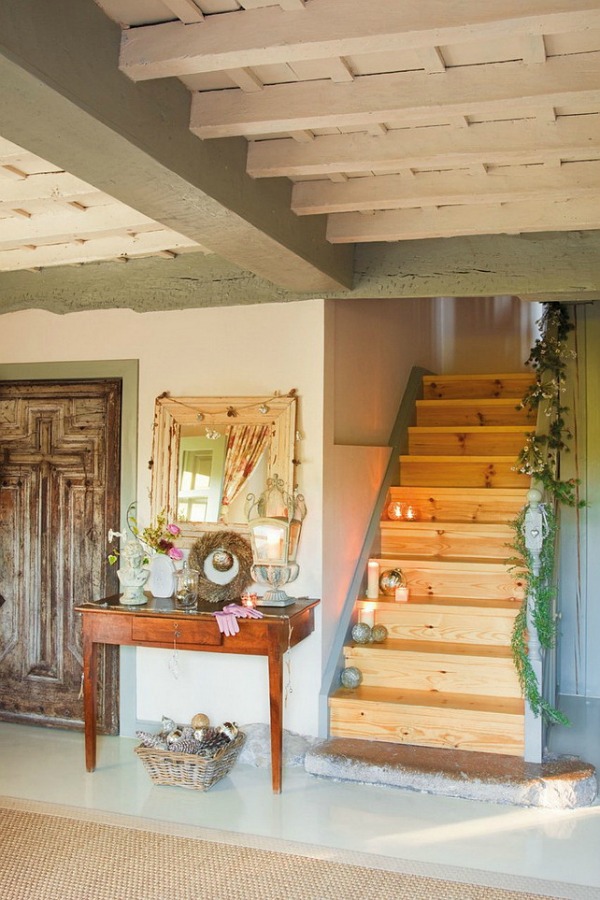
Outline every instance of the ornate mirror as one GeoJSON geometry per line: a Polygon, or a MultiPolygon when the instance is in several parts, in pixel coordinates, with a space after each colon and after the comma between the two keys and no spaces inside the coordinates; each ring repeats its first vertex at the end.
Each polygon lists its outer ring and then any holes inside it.
{"type": "Polygon", "coordinates": [[[204,532],[219,529],[248,530],[243,508],[248,492],[261,493],[268,478],[276,474],[284,480],[287,490],[293,492],[297,399],[293,389],[287,396],[255,397],[172,397],[165,393],[156,399],[153,440],[151,505],[153,517],[165,510],[170,521],[175,521],[181,528],[184,541],[195,540],[204,532]]]}

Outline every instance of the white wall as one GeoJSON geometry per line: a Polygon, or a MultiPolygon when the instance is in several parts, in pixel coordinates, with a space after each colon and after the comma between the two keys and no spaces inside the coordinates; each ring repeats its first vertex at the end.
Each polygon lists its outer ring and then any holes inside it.
{"type": "MultiPolygon", "coordinates": [[[[299,552],[300,575],[293,587],[293,594],[321,597],[322,549],[321,515],[322,489],[323,399],[323,301],[139,314],[126,309],[56,315],[33,310],[7,314],[0,318],[0,360],[6,364],[78,360],[139,358],[138,519],[143,524],[149,515],[150,460],[155,397],[167,389],[174,395],[260,395],[297,388],[300,398],[301,428],[306,438],[299,444],[300,467],[298,478],[308,509],[299,552]]],[[[177,679],[169,667],[170,651],[143,649],[137,650],[137,714],[140,720],[158,721],[164,713],[184,721],[197,711],[204,711],[215,721],[234,720],[241,724],[268,720],[268,682],[265,658],[179,652],[177,679]]],[[[317,734],[317,698],[321,675],[321,635],[319,610],[316,633],[289,653],[290,663],[284,676],[288,695],[285,716],[286,727],[299,733],[317,734]]]]}

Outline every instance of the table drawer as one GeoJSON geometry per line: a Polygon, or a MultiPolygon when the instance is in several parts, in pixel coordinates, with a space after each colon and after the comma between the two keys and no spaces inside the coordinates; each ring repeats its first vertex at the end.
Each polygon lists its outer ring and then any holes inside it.
{"type": "Polygon", "coordinates": [[[199,620],[189,621],[178,619],[161,619],[140,617],[132,622],[132,638],[134,642],[169,644],[182,644],[217,645],[222,644],[222,635],[219,631],[216,621],[199,620]]]}

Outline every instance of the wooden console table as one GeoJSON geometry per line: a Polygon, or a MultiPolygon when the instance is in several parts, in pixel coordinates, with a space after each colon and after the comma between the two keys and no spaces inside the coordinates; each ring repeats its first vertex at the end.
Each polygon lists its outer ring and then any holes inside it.
{"type": "Polygon", "coordinates": [[[177,610],[174,599],[159,599],[148,596],[148,603],[140,607],[119,605],[119,594],[103,600],[78,606],[75,610],[83,615],[83,676],[85,752],[86,768],[91,773],[96,767],[97,644],[127,645],[248,655],[259,655],[268,657],[272,775],[272,786],[275,793],[281,793],[283,724],[283,654],[314,631],[314,608],[320,601],[303,599],[283,609],[262,607],[263,619],[246,618],[238,620],[240,629],[235,636],[222,635],[212,612],[223,606],[203,603],[198,611],[177,610]]]}

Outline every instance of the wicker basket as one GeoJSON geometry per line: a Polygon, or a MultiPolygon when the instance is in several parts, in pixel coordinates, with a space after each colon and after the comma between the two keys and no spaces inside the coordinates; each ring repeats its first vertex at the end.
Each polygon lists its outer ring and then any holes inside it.
{"type": "Polygon", "coordinates": [[[174,785],[197,790],[207,790],[231,771],[245,742],[245,735],[239,731],[234,740],[222,748],[211,758],[206,758],[193,754],[189,754],[141,746],[136,747],[135,751],[143,764],[154,784],[163,785],[174,785]]]}

